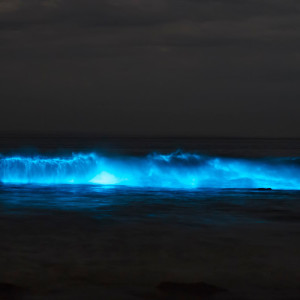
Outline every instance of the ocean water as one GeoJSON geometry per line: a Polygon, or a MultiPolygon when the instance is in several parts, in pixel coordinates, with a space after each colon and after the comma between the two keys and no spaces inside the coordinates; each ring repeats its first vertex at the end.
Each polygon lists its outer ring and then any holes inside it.
{"type": "Polygon", "coordinates": [[[6,136],[0,137],[0,230],[1,236],[0,259],[0,281],[30,288],[26,299],[80,299],[90,290],[89,299],[172,299],[175,297],[159,294],[154,287],[162,281],[189,282],[202,281],[226,288],[229,292],[212,299],[300,299],[300,140],[252,139],[108,138],[90,136],[79,137],[71,136],[6,136]]]}

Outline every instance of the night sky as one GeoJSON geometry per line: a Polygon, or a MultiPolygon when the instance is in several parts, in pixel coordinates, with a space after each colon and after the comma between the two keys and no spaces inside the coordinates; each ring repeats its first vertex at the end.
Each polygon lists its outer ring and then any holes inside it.
{"type": "Polygon", "coordinates": [[[251,137],[300,137],[300,0],[0,0],[0,132],[59,132],[92,133],[111,135],[232,136],[251,137]]]}

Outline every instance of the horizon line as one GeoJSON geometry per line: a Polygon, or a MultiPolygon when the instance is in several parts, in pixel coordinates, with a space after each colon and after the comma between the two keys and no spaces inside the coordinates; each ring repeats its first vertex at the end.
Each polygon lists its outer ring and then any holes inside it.
{"type": "Polygon", "coordinates": [[[52,130],[46,131],[37,131],[39,130],[31,131],[20,131],[14,130],[4,131],[0,130],[0,136],[3,137],[44,137],[42,136],[49,137],[76,137],[80,138],[89,137],[99,137],[107,139],[112,138],[135,138],[139,139],[162,138],[170,139],[174,138],[183,139],[239,139],[300,139],[300,136],[284,136],[250,135],[241,136],[237,135],[224,135],[192,134],[152,134],[148,133],[142,134],[118,133],[109,133],[94,132],[72,131],[56,131],[52,130]]]}

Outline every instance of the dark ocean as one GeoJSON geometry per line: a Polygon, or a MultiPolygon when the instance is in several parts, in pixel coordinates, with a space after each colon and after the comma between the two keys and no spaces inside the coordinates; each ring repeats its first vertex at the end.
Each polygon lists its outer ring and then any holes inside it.
{"type": "Polygon", "coordinates": [[[21,294],[18,290],[5,293],[5,299],[238,299],[300,299],[300,139],[153,138],[114,138],[90,136],[33,136],[5,135],[0,138],[0,300],[2,282],[25,289],[21,294]],[[155,287],[163,281],[182,283],[204,282],[229,290],[209,297],[182,293],[162,292],[155,287]]]}

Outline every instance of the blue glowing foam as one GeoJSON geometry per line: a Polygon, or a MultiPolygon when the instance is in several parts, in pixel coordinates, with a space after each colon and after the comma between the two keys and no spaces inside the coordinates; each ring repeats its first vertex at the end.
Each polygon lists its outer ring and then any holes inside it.
{"type": "Polygon", "coordinates": [[[152,154],[142,157],[110,157],[95,153],[85,154],[74,154],[68,157],[16,156],[0,156],[0,182],[4,183],[26,184],[30,183],[39,184],[86,184],[119,185],[138,187],[179,188],[257,188],[290,189],[296,190],[300,189],[300,165],[296,158],[251,159],[211,157],[194,154],[176,152],[167,155],[157,154],[152,154]]]}

